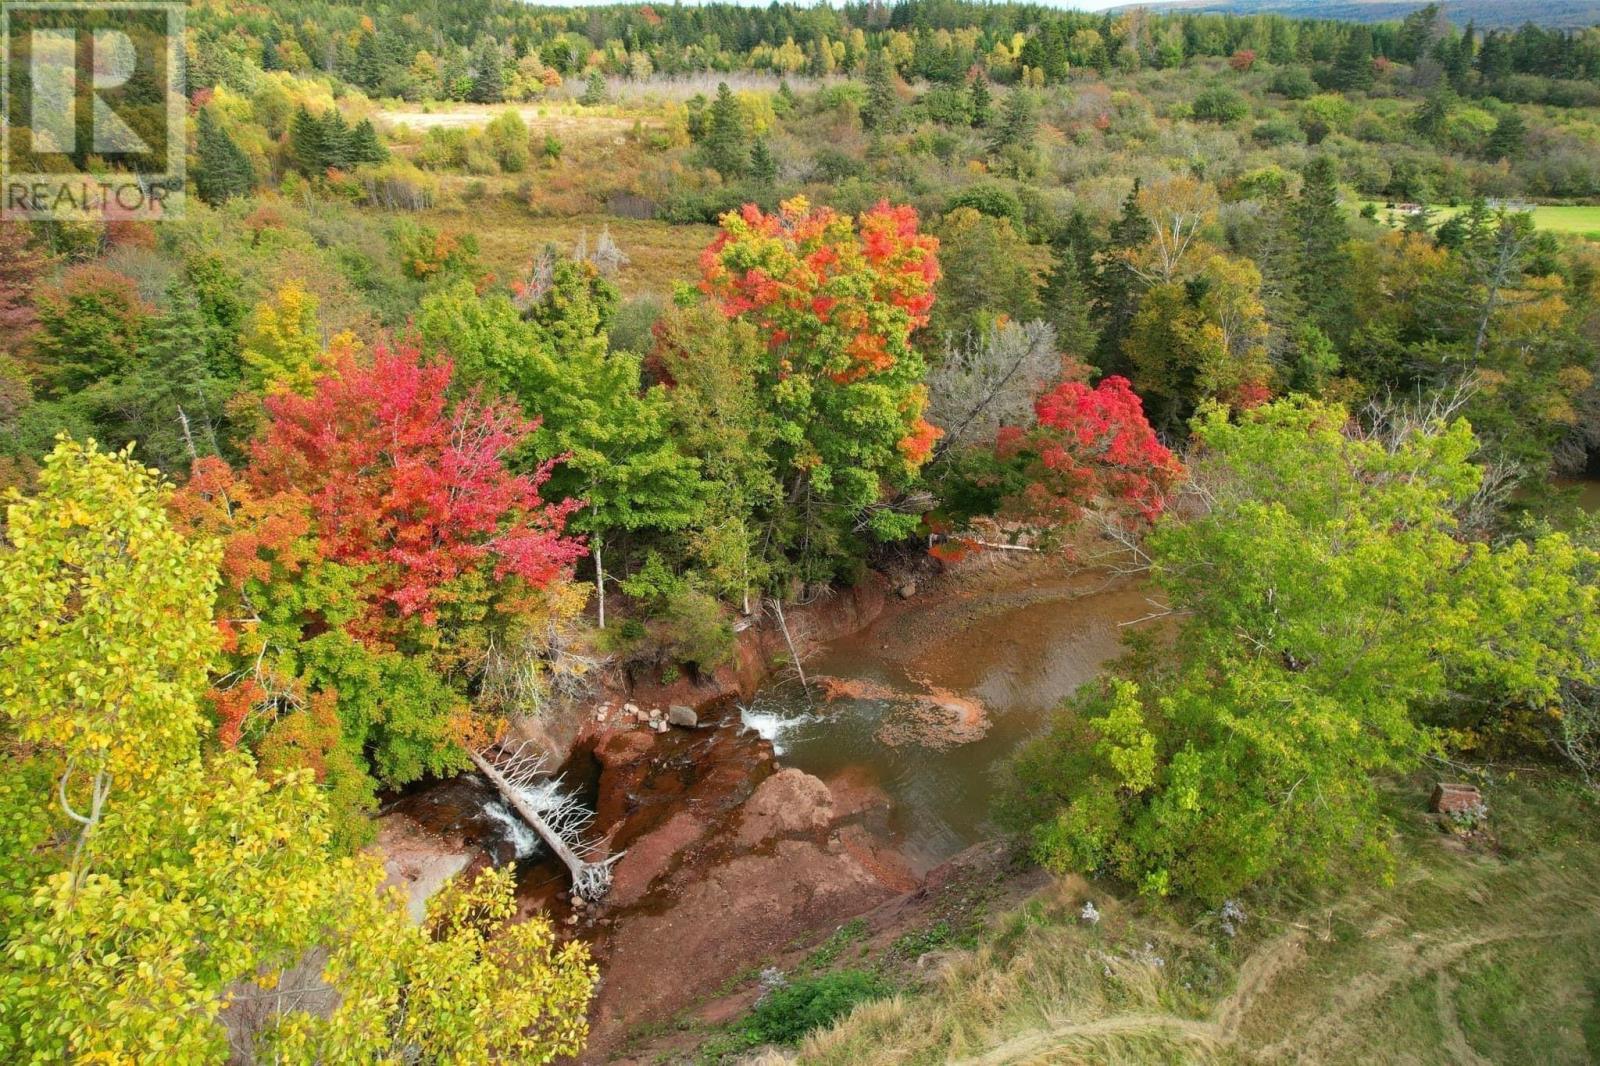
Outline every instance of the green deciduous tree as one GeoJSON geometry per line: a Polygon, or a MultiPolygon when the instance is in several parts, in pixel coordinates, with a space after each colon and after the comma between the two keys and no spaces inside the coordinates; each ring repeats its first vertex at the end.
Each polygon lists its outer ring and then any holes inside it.
{"type": "Polygon", "coordinates": [[[775,461],[789,512],[775,542],[802,555],[800,566],[809,580],[829,576],[855,549],[855,530],[864,529],[885,540],[908,535],[920,517],[892,507],[895,491],[904,489],[930,454],[938,432],[924,421],[924,363],[911,342],[911,333],[927,321],[938,273],[934,240],[919,233],[913,211],[882,204],[854,220],[795,198],[771,216],[752,205],[722,217],[722,232],[703,257],[702,288],[729,318],[749,322],[760,331],[767,348],[758,376],[764,406],[772,411],[775,461]]]}
{"type": "Polygon", "coordinates": [[[573,516],[573,527],[588,534],[604,621],[605,544],[611,537],[642,529],[669,530],[683,527],[697,516],[702,490],[696,462],[685,455],[669,436],[664,398],[659,388],[643,388],[639,355],[610,351],[604,327],[617,298],[614,288],[588,264],[563,260],[553,264],[549,288],[528,295],[521,315],[503,295],[480,299],[469,284],[460,284],[427,300],[418,321],[425,340],[456,354],[468,376],[508,389],[541,425],[531,445],[541,461],[565,455],[548,492],[584,502],[584,509],[573,516]]]}
{"type": "Polygon", "coordinates": [[[58,392],[71,392],[120,373],[133,364],[144,341],[151,310],[139,296],[134,279],[98,264],[81,264],[68,270],[58,285],[42,290],[36,298],[39,329],[33,340],[34,351],[46,378],[58,392]]]}
{"type": "Polygon", "coordinates": [[[1443,696],[1447,678],[1436,653],[1455,638],[1447,582],[1466,550],[1458,539],[1452,511],[1476,489],[1480,473],[1468,460],[1476,446],[1466,423],[1423,425],[1390,444],[1346,436],[1343,409],[1287,400],[1256,409],[1235,422],[1213,408],[1193,428],[1202,449],[1192,468],[1209,504],[1194,520],[1166,519],[1150,541],[1157,581],[1183,618],[1172,663],[1136,657],[1131,675],[1088,690],[1051,739],[1034,746],[1017,767],[1019,807],[1036,818],[1033,840],[1040,858],[1063,869],[1100,869],[1120,875],[1153,895],[1180,892],[1217,902],[1256,881],[1276,877],[1330,879],[1360,867],[1386,869],[1388,835],[1371,775],[1412,766],[1434,743],[1412,708],[1443,696]]]}
{"type": "Polygon", "coordinates": [[[1269,396],[1271,373],[1266,351],[1267,324],[1260,298],[1260,274],[1250,261],[1214,254],[1190,281],[1157,284],[1148,290],[1124,343],[1127,359],[1134,369],[1134,384],[1150,404],[1153,421],[1169,431],[1178,430],[1203,400],[1213,399],[1249,407],[1269,396]]]}

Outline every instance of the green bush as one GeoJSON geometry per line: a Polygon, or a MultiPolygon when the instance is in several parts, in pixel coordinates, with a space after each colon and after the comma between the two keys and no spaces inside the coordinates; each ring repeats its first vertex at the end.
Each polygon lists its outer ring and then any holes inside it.
{"type": "Polygon", "coordinates": [[[844,970],[811,978],[800,979],[773,991],[755,1007],[745,1024],[746,1034],[755,1043],[795,1044],[812,1030],[828,1025],[847,1014],[858,1004],[884,998],[893,991],[878,975],[858,970],[844,970]]]}
{"type": "Polygon", "coordinates": [[[1277,72],[1269,85],[1269,91],[1286,97],[1292,100],[1304,100],[1315,94],[1317,86],[1310,73],[1306,68],[1298,66],[1283,67],[1277,72]]]}
{"type": "Polygon", "coordinates": [[[970,186],[955,193],[948,200],[943,214],[961,207],[968,207],[988,217],[1009,219],[1019,234],[1027,233],[1023,207],[1017,196],[1007,188],[993,184],[984,183],[970,186]]]}
{"type": "Polygon", "coordinates": [[[1304,141],[1304,134],[1299,124],[1283,116],[1276,116],[1257,125],[1252,134],[1254,140],[1264,146],[1272,147],[1304,141]]]}
{"type": "Polygon", "coordinates": [[[1225,87],[1214,87],[1203,91],[1194,98],[1192,109],[1193,116],[1196,120],[1228,124],[1241,120],[1250,114],[1250,105],[1244,96],[1235,90],[1225,87]]]}

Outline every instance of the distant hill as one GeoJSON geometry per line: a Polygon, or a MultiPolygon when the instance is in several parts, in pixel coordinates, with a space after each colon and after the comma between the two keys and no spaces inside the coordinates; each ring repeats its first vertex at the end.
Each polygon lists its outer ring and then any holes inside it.
{"type": "MultiPolygon", "coordinates": [[[[1246,0],[1167,0],[1163,2],[1122,5],[1114,10],[1136,7],[1167,13],[1184,11],[1239,14],[1280,14],[1291,17],[1373,22],[1398,20],[1426,4],[1423,0],[1246,0]]],[[[1529,22],[1551,28],[1575,28],[1600,25],[1600,0],[1454,0],[1444,5],[1451,21],[1461,25],[1471,20],[1480,28],[1514,28],[1529,22]]]]}

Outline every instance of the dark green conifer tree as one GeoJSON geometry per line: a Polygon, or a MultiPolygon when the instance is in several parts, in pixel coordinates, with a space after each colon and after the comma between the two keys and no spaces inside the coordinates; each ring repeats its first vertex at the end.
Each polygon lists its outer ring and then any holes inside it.
{"type": "Polygon", "coordinates": [[[197,118],[196,160],[194,178],[196,194],[208,204],[220,204],[233,197],[249,195],[254,183],[254,175],[248,159],[243,152],[216,120],[210,107],[200,108],[197,118]]]}
{"type": "Polygon", "coordinates": [[[975,128],[986,128],[992,120],[992,96],[987,77],[980,71],[972,82],[969,93],[970,99],[971,125],[975,128]]]}
{"type": "Polygon", "coordinates": [[[1346,246],[1349,236],[1348,223],[1340,200],[1336,165],[1331,156],[1321,155],[1312,160],[1304,172],[1304,182],[1292,213],[1298,262],[1295,288],[1308,319],[1324,333],[1337,341],[1346,336],[1349,311],[1349,282],[1351,266],[1346,246]]]}
{"type": "Polygon", "coordinates": [[[710,106],[702,148],[706,162],[726,180],[736,177],[743,172],[749,160],[749,153],[743,115],[739,104],[727,84],[719,83],[717,96],[710,106]]]}
{"type": "Polygon", "coordinates": [[[472,60],[473,82],[468,98],[472,103],[498,103],[504,100],[505,82],[502,58],[498,45],[488,38],[482,38],[474,48],[472,60]]]}
{"type": "Polygon", "coordinates": [[[893,128],[898,103],[888,62],[881,49],[874,49],[869,52],[865,75],[867,91],[867,101],[861,112],[862,124],[869,130],[882,131],[893,128]]]}
{"type": "Polygon", "coordinates": [[[764,138],[757,138],[752,145],[749,169],[750,176],[758,183],[765,186],[770,186],[776,180],[777,166],[764,138]]]}

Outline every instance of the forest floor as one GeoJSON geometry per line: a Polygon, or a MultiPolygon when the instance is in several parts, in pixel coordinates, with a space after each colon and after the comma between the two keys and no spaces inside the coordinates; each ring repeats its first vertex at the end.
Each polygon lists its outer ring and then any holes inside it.
{"type": "MultiPolygon", "coordinates": [[[[875,968],[900,989],[897,995],[859,1006],[834,1029],[814,1034],[796,1049],[764,1049],[745,1061],[769,1063],[1354,1063],[1554,1064],[1595,1062],[1600,1053],[1600,844],[1595,833],[1600,797],[1562,775],[1528,770],[1489,776],[1481,782],[1491,813],[1487,829],[1465,836],[1444,832],[1424,808],[1431,780],[1417,777],[1392,784],[1387,800],[1398,827],[1396,876],[1393,884],[1350,884],[1323,897],[1244,901],[1248,916],[1231,938],[1215,913],[1163,913],[1078,878],[1054,879],[1011,911],[986,922],[968,949],[948,950],[959,929],[938,923],[924,934],[925,954],[853,954],[848,966],[875,968]],[[1080,917],[1090,899],[1102,917],[1093,925],[1080,917]]],[[[703,1061],[737,1037],[738,1022],[703,1038],[703,1061]]]]}

